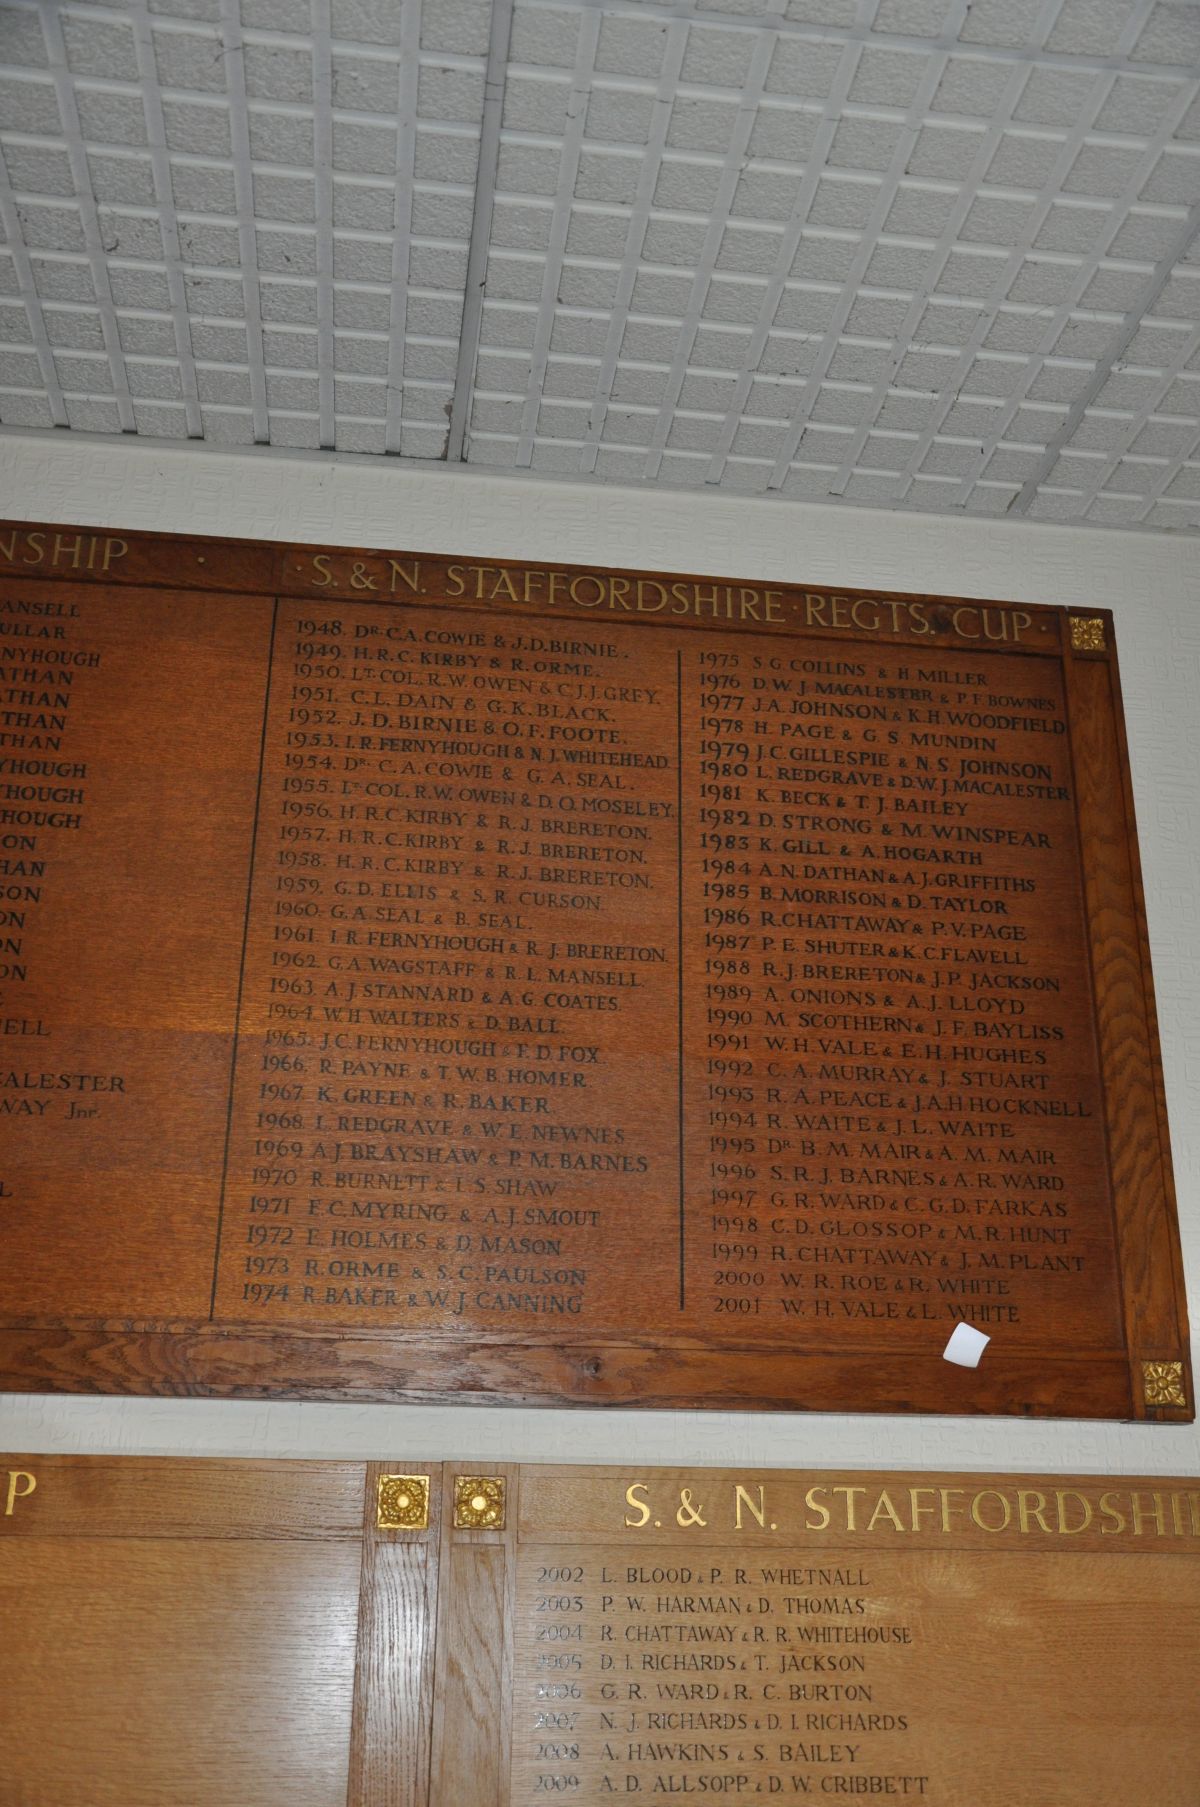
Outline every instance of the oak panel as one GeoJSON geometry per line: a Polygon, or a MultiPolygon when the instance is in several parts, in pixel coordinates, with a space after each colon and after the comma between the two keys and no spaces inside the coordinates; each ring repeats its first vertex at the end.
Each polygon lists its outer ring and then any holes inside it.
{"type": "Polygon", "coordinates": [[[4,1122],[0,1377],[13,1388],[222,1394],[1189,1418],[1193,1408],[1181,1261],[1111,618],[1060,609],[653,573],[16,525],[0,528],[0,824],[5,836],[0,932],[0,1109],[4,1122]],[[960,1323],[991,1338],[979,1368],[949,1367],[941,1350],[960,1323]]]}

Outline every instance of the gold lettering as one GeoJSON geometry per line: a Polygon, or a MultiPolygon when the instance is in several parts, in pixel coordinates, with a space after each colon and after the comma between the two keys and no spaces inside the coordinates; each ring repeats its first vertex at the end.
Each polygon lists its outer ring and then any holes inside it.
{"type": "Polygon", "coordinates": [[[658,612],[665,608],[667,601],[667,592],[663,585],[653,580],[638,580],[636,588],[637,596],[637,607],[639,612],[648,613],[658,612]],[[648,592],[657,592],[657,600],[651,601],[646,599],[648,592]]]}
{"type": "Polygon", "coordinates": [[[873,1531],[877,1521],[881,1518],[887,1519],[895,1530],[903,1532],[905,1528],[886,1490],[882,1490],[867,1526],[868,1532],[873,1531]]]}
{"type": "Polygon", "coordinates": [[[549,604],[552,608],[559,602],[558,594],[559,587],[566,582],[566,572],[552,571],[549,574],[549,604]]]}
{"type": "Polygon", "coordinates": [[[451,596],[460,596],[464,594],[465,586],[463,579],[463,568],[457,564],[452,564],[447,567],[446,579],[448,592],[451,596]]]}
{"type": "Polygon", "coordinates": [[[651,1515],[648,1501],[635,1496],[646,1493],[646,1483],[633,1483],[627,1488],[625,1496],[626,1504],[641,1515],[635,1518],[627,1514],[624,1521],[626,1528],[639,1528],[647,1524],[651,1515]]]}
{"type": "Polygon", "coordinates": [[[1115,1521],[1111,1526],[1105,1522],[1101,1529],[1102,1535],[1124,1532],[1126,1528],[1126,1520],[1123,1514],[1111,1503],[1120,1499],[1120,1493],[1107,1491],[1101,1494],[1099,1502],[1100,1513],[1103,1518],[1115,1521]]]}
{"type": "Polygon", "coordinates": [[[980,611],[974,608],[960,607],[952,612],[952,624],[954,631],[962,637],[970,639],[977,639],[981,637],[979,630],[971,631],[962,625],[962,618],[967,615],[978,617],[980,611]]]}
{"type": "Polygon", "coordinates": [[[925,604],[914,602],[907,605],[910,627],[914,634],[925,635],[933,634],[934,629],[925,612],[925,604]]]}
{"type": "Polygon", "coordinates": [[[494,600],[502,594],[511,601],[515,602],[519,600],[518,595],[509,572],[502,568],[497,571],[496,582],[493,588],[490,600],[494,600]]]}
{"type": "Polygon", "coordinates": [[[971,1501],[970,1514],[973,1521],[980,1529],[993,1533],[1001,1532],[1008,1528],[1011,1521],[1011,1506],[1005,1495],[995,1490],[985,1490],[976,1494],[971,1501]],[[998,1499],[1003,1510],[1002,1521],[997,1525],[987,1523],[981,1512],[981,1503],[988,1498],[998,1499]]]}
{"type": "Polygon", "coordinates": [[[107,571],[114,559],[124,557],[128,550],[127,542],[122,539],[114,537],[109,537],[104,540],[104,556],[102,568],[107,571]]]}
{"type": "Polygon", "coordinates": [[[74,568],[78,568],[83,544],[83,535],[76,535],[68,542],[67,537],[60,533],[56,533],[54,537],[51,563],[57,565],[61,554],[65,553],[69,555],[70,562],[74,568]]]}
{"type": "Polygon", "coordinates": [[[860,598],[855,600],[851,610],[852,621],[855,627],[867,631],[878,631],[880,624],[878,611],[874,603],[867,599],[860,598]],[[870,619],[865,618],[863,612],[866,608],[872,611],[870,619]]]}
{"type": "Polygon", "coordinates": [[[676,1522],[682,1528],[692,1525],[705,1526],[706,1522],[702,1516],[702,1505],[693,1504],[690,1488],[680,1488],[680,1505],[676,1514],[676,1522]]]}
{"type": "Polygon", "coordinates": [[[414,559],[407,565],[394,558],[389,558],[391,592],[396,592],[397,580],[402,581],[412,592],[421,593],[422,588],[419,575],[419,562],[414,559]]]}
{"type": "Polygon", "coordinates": [[[1045,1521],[1043,1514],[1046,1507],[1046,1496],[1039,1492],[1020,1490],[1017,1495],[1018,1503],[1019,1529],[1022,1534],[1028,1534],[1030,1527],[1030,1519],[1034,1519],[1043,1532],[1049,1534],[1051,1529],[1045,1521]]]}
{"type": "Polygon", "coordinates": [[[568,592],[573,603],[580,607],[589,608],[600,606],[604,602],[605,587],[602,579],[593,574],[585,573],[571,578],[568,587],[568,592]],[[589,600],[578,592],[581,584],[593,584],[596,588],[596,595],[589,600]]]}
{"type": "Polygon", "coordinates": [[[948,1533],[952,1530],[951,1520],[952,1514],[956,1511],[962,1511],[960,1507],[950,1503],[964,1496],[964,1490],[955,1488],[949,1489],[943,1488],[939,1490],[941,1506],[941,1528],[944,1533],[948,1533]]]}
{"type": "Polygon", "coordinates": [[[1020,641],[1023,629],[1032,624],[1033,618],[1030,614],[1019,610],[1014,612],[1010,618],[1012,627],[1012,637],[1014,641],[1020,641]]]}
{"type": "Polygon", "coordinates": [[[766,1529],[764,1489],[760,1484],[758,1488],[758,1505],[753,1502],[747,1489],[742,1484],[735,1484],[735,1530],[743,1529],[743,1506],[749,1511],[761,1528],[766,1529]]]}
{"type": "Polygon", "coordinates": [[[36,1476],[28,1471],[13,1470],[8,1472],[8,1481],[5,1516],[12,1517],[18,1500],[27,1498],[36,1490],[37,1484],[36,1476]],[[22,1481],[28,1485],[21,1486],[22,1481]]]}
{"type": "Polygon", "coordinates": [[[535,600],[535,591],[540,591],[546,580],[546,573],[541,570],[527,567],[524,572],[523,593],[523,600],[528,604],[535,600]]]}
{"type": "Polygon", "coordinates": [[[1091,1503],[1085,1496],[1074,1490],[1055,1490],[1059,1535],[1074,1535],[1082,1533],[1090,1526],[1093,1520],[1093,1509],[1091,1503]],[[1082,1508],[1084,1516],[1078,1525],[1068,1525],[1066,1509],[1068,1500],[1075,1500],[1082,1508]]]}
{"type": "Polygon", "coordinates": [[[851,1532],[859,1529],[856,1520],[856,1505],[854,1495],[865,1495],[867,1490],[865,1486],[836,1486],[831,1490],[836,1494],[844,1494],[846,1501],[846,1529],[851,1532]]]}
{"type": "Polygon", "coordinates": [[[764,592],[765,613],[765,621],[772,623],[780,623],[783,618],[780,612],[783,600],[783,592],[775,590],[768,590],[764,592]]]}
{"type": "Polygon", "coordinates": [[[327,587],[335,582],[328,555],[319,554],[313,556],[312,563],[322,575],[311,580],[313,587],[327,587]]]}
{"type": "MultiPolygon", "coordinates": [[[[1165,1510],[1161,1493],[1156,1491],[1150,1496],[1152,1501],[1151,1514],[1155,1524],[1156,1535],[1166,1535],[1165,1510]]],[[[1132,1517],[1132,1531],[1135,1536],[1141,1536],[1143,1520],[1145,1515],[1140,1494],[1135,1493],[1131,1495],[1132,1517]]]]}
{"type": "Polygon", "coordinates": [[[811,626],[816,625],[825,626],[829,625],[825,617],[825,611],[828,607],[828,599],[819,593],[811,592],[806,592],[804,596],[806,625],[811,626]]]}
{"type": "Polygon", "coordinates": [[[845,596],[834,595],[831,600],[831,609],[830,626],[843,629],[850,627],[849,611],[850,605],[850,599],[845,596]]]}
{"type": "Polygon", "coordinates": [[[909,1489],[910,1512],[911,1518],[911,1529],[914,1533],[921,1530],[921,1515],[924,1510],[932,1511],[932,1506],[924,1507],[921,1503],[921,1496],[927,1496],[932,1502],[936,1497],[936,1489],[915,1487],[909,1489]]]}
{"type": "Polygon", "coordinates": [[[805,1496],[805,1503],[810,1513],[815,1513],[821,1515],[815,1523],[812,1519],[806,1521],[805,1528],[809,1530],[822,1531],[827,1529],[831,1521],[831,1513],[818,1496],[823,1495],[825,1491],[824,1487],[816,1486],[809,1488],[805,1496]]]}
{"type": "Polygon", "coordinates": [[[756,589],[742,587],[738,593],[742,620],[749,619],[758,620],[759,595],[756,589]]]}

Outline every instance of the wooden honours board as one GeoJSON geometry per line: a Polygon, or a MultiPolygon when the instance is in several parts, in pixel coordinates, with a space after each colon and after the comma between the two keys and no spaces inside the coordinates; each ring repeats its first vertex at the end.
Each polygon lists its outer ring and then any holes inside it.
{"type": "Polygon", "coordinates": [[[549,566],[15,525],[0,531],[0,1113],[0,1384],[20,1388],[1031,1413],[1181,1419],[1192,1411],[1184,1302],[1111,619],[1101,613],[549,566]],[[992,1338],[978,1369],[950,1367],[941,1350],[960,1321],[992,1338]]]}
{"type": "Polygon", "coordinates": [[[370,1464],[0,1458],[0,1798],[16,1807],[344,1807],[542,1807],[545,1802],[906,1801],[928,1807],[1194,1807],[1200,1763],[1194,1680],[1200,1656],[1200,1480],[1093,1477],[505,1467],[406,1462],[370,1464]]]}

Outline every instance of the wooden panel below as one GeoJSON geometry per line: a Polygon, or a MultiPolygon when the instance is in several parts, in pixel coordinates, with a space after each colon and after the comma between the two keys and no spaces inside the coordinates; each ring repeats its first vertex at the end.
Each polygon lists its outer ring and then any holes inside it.
{"type": "Polygon", "coordinates": [[[17,1807],[295,1807],[537,1807],[554,1798],[599,1807],[611,1800],[907,1800],[935,1807],[1195,1807],[1200,1745],[1193,1684],[1200,1657],[1200,1479],[517,1467],[463,1463],[269,1464],[0,1458],[0,1799],[17,1807]]]}

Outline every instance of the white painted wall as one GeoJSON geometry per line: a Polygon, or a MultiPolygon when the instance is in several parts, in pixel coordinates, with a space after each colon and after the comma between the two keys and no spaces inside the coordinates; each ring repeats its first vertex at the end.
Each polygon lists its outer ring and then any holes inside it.
{"type": "MultiPolygon", "coordinates": [[[[121,439],[0,431],[0,516],[119,527],[628,566],[1112,608],[1116,616],[1192,1316],[1200,1319],[1200,1127],[1195,1098],[1200,1048],[1200,541],[1180,537],[882,512],[517,478],[322,454],[220,452],[121,439]]],[[[387,1459],[487,1459],[1200,1474],[1200,1433],[1193,1427],[942,1418],[544,1410],[0,1396],[0,1450],[27,1452],[201,1454],[387,1459]]]]}

